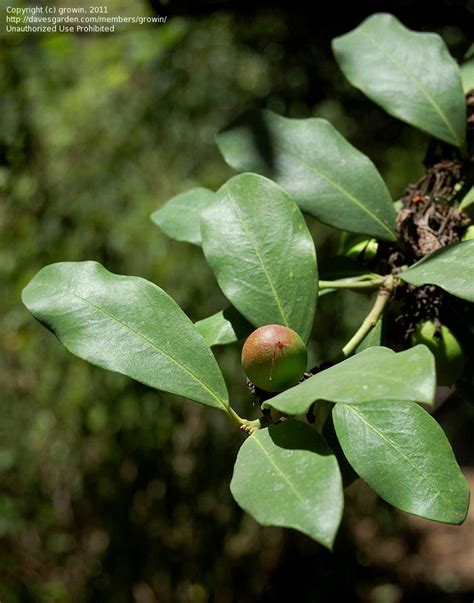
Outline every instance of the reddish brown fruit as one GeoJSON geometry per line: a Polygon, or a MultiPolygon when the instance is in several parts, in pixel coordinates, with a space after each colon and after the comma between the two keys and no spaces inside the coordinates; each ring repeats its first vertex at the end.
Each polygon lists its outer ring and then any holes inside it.
{"type": "Polygon", "coordinates": [[[275,324],[271,324],[256,329],[247,339],[242,350],[242,364],[246,375],[257,387],[269,392],[280,392],[298,383],[303,375],[307,361],[307,352],[304,342],[298,334],[290,328],[275,324]]]}

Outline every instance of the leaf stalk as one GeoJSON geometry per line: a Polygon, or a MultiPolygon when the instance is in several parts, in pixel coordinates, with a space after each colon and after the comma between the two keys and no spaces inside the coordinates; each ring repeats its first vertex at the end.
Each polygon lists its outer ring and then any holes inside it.
{"type": "Polygon", "coordinates": [[[234,426],[241,431],[249,435],[260,429],[261,425],[261,419],[249,420],[242,418],[229,406],[226,410],[227,417],[234,426]]]}
{"type": "Polygon", "coordinates": [[[319,289],[339,289],[362,290],[370,290],[381,286],[384,282],[384,277],[379,275],[365,275],[357,281],[349,281],[345,279],[331,281],[319,280],[319,289]]]}

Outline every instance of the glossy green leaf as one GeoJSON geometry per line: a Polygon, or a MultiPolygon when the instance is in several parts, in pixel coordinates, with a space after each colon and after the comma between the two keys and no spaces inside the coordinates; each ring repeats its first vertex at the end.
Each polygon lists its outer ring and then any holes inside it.
{"type": "Polygon", "coordinates": [[[466,109],[459,67],[450,54],[443,40],[437,34],[413,32],[405,27],[392,15],[383,13],[370,16],[351,32],[333,40],[333,50],[340,67],[349,81],[390,114],[452,145],[459,146],[464,145],[466,126],[466,109]]]}
{"type": "Polygon", "coordinates": [[[460,470],[446,436],[435,420],[421,406],[400,401],[383,401],[358,406],[338,405],[332,411],[335,429],[345,455],[355,470],[384,500],[405,511],[430,519],[446,523],[461,524],[465,518],[469,504],[469,490],[465,479],[460,470]]]}
{"type": "Polygon", "coordinates": [[[359,353],[369,348],[382,345],[382,333],[383,323],[382,319],[379,319],[376,324],[369,332],[363,340],[356,349],[356,353],[359,353]]]}
{"type": "Polygon", "coordinates": [[[235,308],[231,307],[226,309],[195,323],[195,327],[204,338],[209,346],[226,345],[247,338],[254,328],[235,308]]]}
{"type": "Polygon", "coordinates": [[[421,286],[427,284],[437,285],[453,295],[474,303],[474,239],[450,246],[445,247],[429,255],[399,275],[404,281],[416,286],[421,286]]]}
{"type": "Polygon", "coordinates": [[[359,404],[381,399],[406,400],[431,404],[434,397],[436,382],[434,357],[425,345],[419,345],[398,354],[386,347],[371,347],[321,372],[272,398],[263,404],[263,408],[272,407],[291,415],[306,413],[310,405],[317,400],[327,400],[333,402],[351,404],[359,404]]]}
{"type": "Polygon", "coordinates": [[[93,364],[123,374],[152,387],[186,397],[224,411],[228,406],[227,390],[221,373],[209,348],[190,320],[170,296],[157,286],[141,278],[111,274],[97,262],[64,262],[45,267],[37,274],[23,291],[22,298],[24,304],[37,319],[50,329],[69,351],[93,364]]]}
{"type": "Polygon", "coordinates": [[[296,529],[331,549],[341,519],[343,508],[343,496],[341,476],[336,459],[321,436],[306,424],[292,419],[269,428],[257,431],[244,442],[238,454],[230,487],[236,502],[261,524],[288,527],[296,529]]]}
{"type": "Polygon", "coordinates": [[[315,250],[313,241],[300,210],[284,190],[266,178],[255,174],[244,174],[232,178],[216,193],[217,201],[203,213],[201,225],[203,248],[207,260],[212,269],[223,292],[235,307],[256,327],[272,323],[289,326],[307,340],[311,330],[317,297],[318,279],[315,250]]]}
{"type": "Polygon", "coordinates": [[[314,216],[322,222],[343,230],[370,235],[385,240],[395,240],[395,211],[387,188],[376,168],[370,160],[346,141],[329,122],[321,118],[290,119],[265,110],[246,114],[217,137],[217,143],[227,163],[241,172],[248,171],[256,172],[269,177],[286,189],[302,210],[314,216]]]}
{"type": "Polygon", "coordinates": [[[151,215],[152,221],[159,226],[164,233],[171,238],[180,241],[188,242],[197,245],[201,246],[200,220],[202,211],[213,203],[215,199],[215,193],[208,189],[202,187],[198,187],[173,197],[163,206],[151,215]]]}

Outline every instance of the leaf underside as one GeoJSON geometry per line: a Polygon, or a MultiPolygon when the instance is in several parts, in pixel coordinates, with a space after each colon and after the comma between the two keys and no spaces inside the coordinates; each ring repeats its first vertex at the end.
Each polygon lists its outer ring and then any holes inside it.
{"type": "Polygon", "coordinates": [[[253,326],[233,307],[229,307],[195,323],[195,327],[204,338],[210,347],[221,345],[227,345],[247,338],[253,330],[253,326]]]}
{"type": "Polygon", "coordinates": [[[151,215],[151,220],[169,237],[176,240],[190,243],[201,246],[200,220],[202,212],[214,202],[215,198],[215,193],[208,189],[201,187],[197,187],[173,197],[151,215]]]}

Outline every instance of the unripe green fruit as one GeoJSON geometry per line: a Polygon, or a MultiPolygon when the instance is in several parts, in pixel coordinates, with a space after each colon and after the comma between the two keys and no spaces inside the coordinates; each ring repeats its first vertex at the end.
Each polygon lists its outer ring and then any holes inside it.
{"type": "Polygon", "coordinates": [[[241,359],[244,371],[248,378],[258,387],[269,392],[280,392],[298,383],[303,375],[307,361],[307,352],[304,342],[296,332],[290,328],[275,324],[263,326],[255,330],[248,338],[243,346],[241,359]]]}
{"type": "Polygon", "coordinates": [[[367,236],[358,234],[345,232],[341,238],[341,249],[340,253],[345,256],[355,260],[360,259],[358,260],[368,261],[374,258],[378,249],[378,242],[374,239],[368,238],[367,236]]]}
{"type": "Polygon", "coordinates": [[[418,324],[412,338],[413,345],[420,344],[426,345],[434,355],[436,364],[437,381],[438,385],[452,385],[461,376],[464,366],[464,358],[462,349],[459,343],[449,328],[443,325],[440,329],[439,334],[435,335],[436,327],[434,321],[429,320],[422,323],[418,324]]]}

